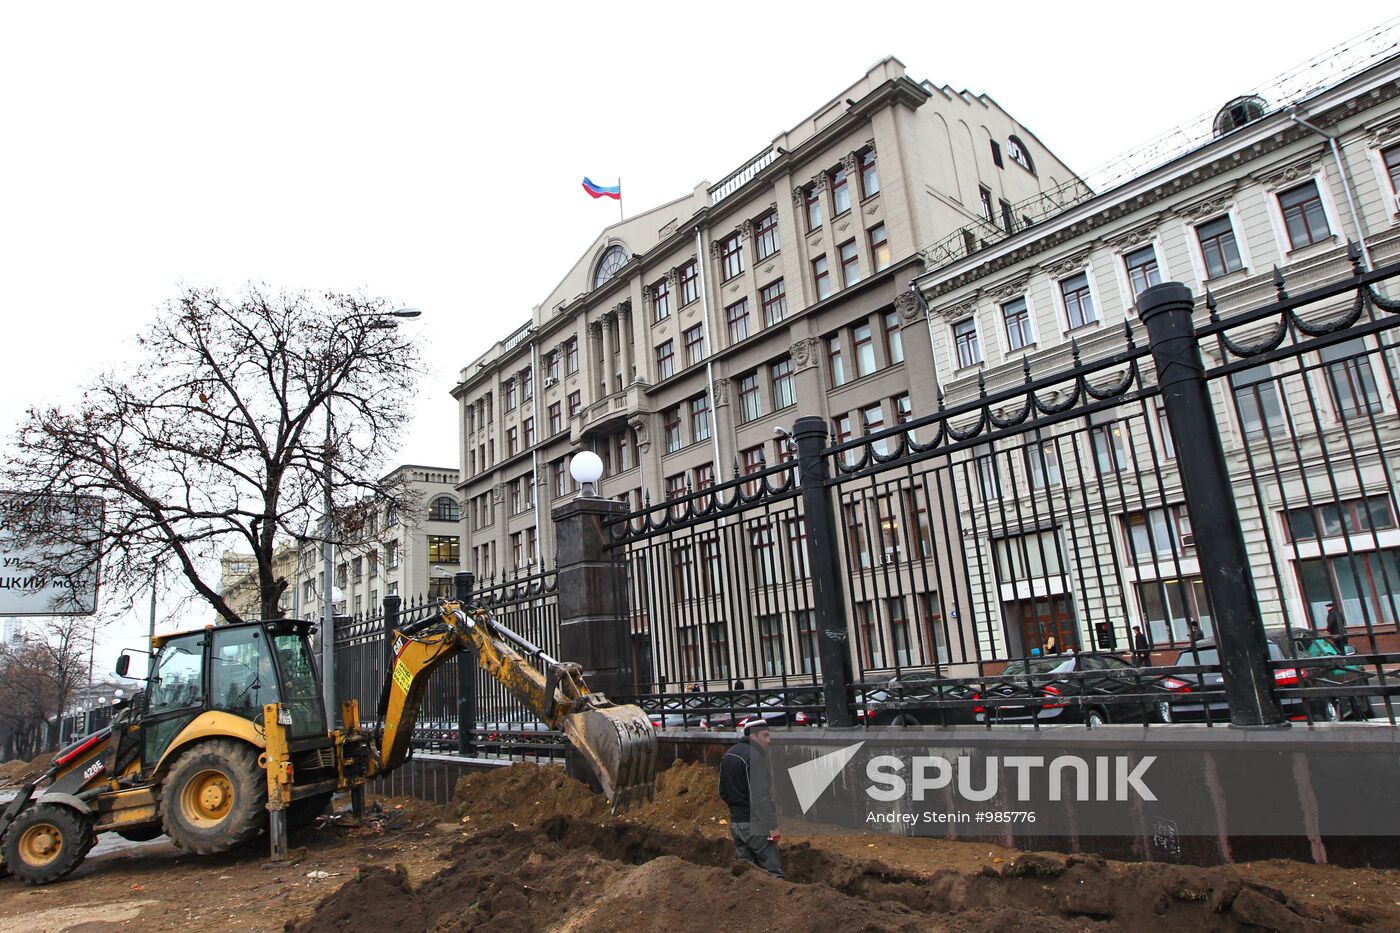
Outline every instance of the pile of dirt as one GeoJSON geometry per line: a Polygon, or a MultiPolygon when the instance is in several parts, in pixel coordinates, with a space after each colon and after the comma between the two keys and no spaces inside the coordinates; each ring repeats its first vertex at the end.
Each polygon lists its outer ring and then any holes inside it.
{"type": "MultiPolygon", "coordinates": [[[[609,815],[606,802],[582,783],[567,777],[559,767],[522,763],[506,768],[497,768],[459,778],[454,790],[454,803],[464,824],[476,829],[507,825],[528,826],[550,815],[601,820],[609,815]]],[[[654,800],[625,812],[624,821],[671,829],[720,824],[729,812],[718,796],[718,771],[699,763],[679,763],[657,774],[654,800]]]]}
{"type": "Polygon", "coordinates": [[[1111,864],[1098,857],[1026,855],[972,874],[948,869],[920,872],[831,852],[805,842],[783,847],[786,881],[774,880],[745,863],[734,863],[732,849],[723,837],[671,832],[638,823],[554,816],[526,829],[505,825],[472,834],[453,848],[446,868],[413,891],[399,869],[364,869],[323,902],[310,919],[289,928],[297,933],[367,932],[392,916],[395,929],[407,931],[665,929],[672,933],[697,933],[731,925],[774,930],[844,929],[876,932],[937,928],[969,933],[1017,928],[1020,933],[1055,933],[1074,930],[1133,931],[1145,929],[1298,930],[1391,928],[1373,913],[1341,914],[1324,902],[1302,903],[1281,891],[1243,877],[1231,867],[1202,868],[1157,864],[1111,864]]]}
{"type": "Polygon", "coordinates": [[[0,782],[19,784],[36,779],[49,767],[53,757],[53,753],[43,753],[28,762],[19,759],[13,759],[0,764],[0,782]]]}

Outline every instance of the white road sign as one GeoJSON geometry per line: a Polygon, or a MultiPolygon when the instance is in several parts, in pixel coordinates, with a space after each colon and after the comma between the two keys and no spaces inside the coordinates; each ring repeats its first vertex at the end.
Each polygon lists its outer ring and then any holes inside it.
{"type": "Polygon", "coordinates": [[[101,527],[102,501],[95,497],[55,497],[44,501],[49,517],[44,523],[51,527],[72,529],[72,545],[65,550],[26,539],[24,528],[29,517],[15,514],[18,498],[15,494],[0,494],[0,585],[0,616],[89,615],[97,611],[98,563],[95,553],[82,543],[94,541],[101,527]]]}

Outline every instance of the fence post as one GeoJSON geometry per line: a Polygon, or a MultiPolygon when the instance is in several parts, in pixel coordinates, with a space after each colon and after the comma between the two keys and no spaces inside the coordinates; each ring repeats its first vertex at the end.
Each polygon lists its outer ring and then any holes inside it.
{"type": "Polygon", "coordinates": [[[1169,282],[1150,287],[1138,297],[1139,316],[1146,328],[1186,495],[1186,503],[1200,557],[1203,578],[1211,603],[1216,638],[1232,726],[1287,726],[1274,692],[1265,636],[1245,544],[1192,317],[1195,301],[1191,290],[1180,282],[1169,282]]]}
{"type": "Polygon", "coordinates": [[[383,669],[383,680],[391,676],[394,659],[394,634],[399,625],[401,597],[397,595],[387,595],[382,599],[383,611],[383,636],[385,665],[383,669]]]}
{"type": "Polygon", "coordinates": [[[559,595],[559,659],[579,663],[589,689],[615,699],[635,693],[629,646],[625,563],[619,558],[617,549],[608,547],[609,532],[604,526],[604,520],[627,513],[626,505],[616,501],[580,494],[552,509],[557,553],[557,587],[559,595]]]}
{"type": "MultiPolygon", "coordinates": [[[[477,718],[477,670],[479,661],[476,649],[470,648],[459,654],[457,659],[458,669],[458,754],[467,758],[474,754],[473,735],[477,718]]],[[[474,575],[466,570],[454,574],[454,598],[465,605],[470,603],[474,584],[474,575]]]]}
{"type": "Polygon", "coordinates": [[[854,726],[850,685],[852,679],[850,650],[842,587],[843,570],[839,555],[836,518],[827,484],[829,473],[825,454],[828,435],[825,419],[815,416],[804,416],[795,421],[793,434],[797,444],[803,509],[806,528],[814,611],[818,633],[826,719],[828,725],[841,727],[854,726]]]}

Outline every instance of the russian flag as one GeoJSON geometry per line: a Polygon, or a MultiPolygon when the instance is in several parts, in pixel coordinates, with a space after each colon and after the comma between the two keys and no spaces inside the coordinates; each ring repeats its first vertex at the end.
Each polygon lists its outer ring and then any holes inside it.
{"type": "Polygon", "coordinates": [[[595,199],[602,197],[608,197],[619,201],[621,197],[620,190],[620,184],[615,186],[603,186],[593,183],[589,178],[585,177],[582,183],[583,188],[589,195],[595,199]]]}

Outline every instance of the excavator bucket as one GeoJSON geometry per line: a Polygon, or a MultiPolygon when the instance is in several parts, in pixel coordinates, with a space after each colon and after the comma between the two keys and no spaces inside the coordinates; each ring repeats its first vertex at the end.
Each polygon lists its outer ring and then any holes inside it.
{"type": "Polygon", "coordinates": [[[568,714],[564,719],[563,730],[574,748],[582,755],[599,781],[614,814],[651,799],[654,794],[657,753],[656,734],[647,716],[636,705],[601,705],[568,714]]]}

